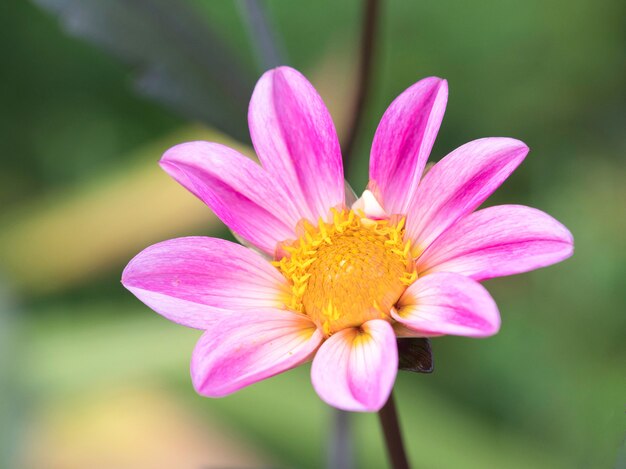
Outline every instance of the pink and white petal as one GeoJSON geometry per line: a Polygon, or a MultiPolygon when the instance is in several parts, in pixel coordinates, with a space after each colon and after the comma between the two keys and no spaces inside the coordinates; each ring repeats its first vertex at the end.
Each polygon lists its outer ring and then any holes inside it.
{"type": "Polygon", "coordinates": [[[277,243],[295,237],[294,229],[300,218],[295,206],[261,166],[234,150],[220,144],[207,142],[190,142],[175,146],[166,152],[160,162],[163,169],[177,181],[206,203],[233,232],[245,240],[269,254],[273,256],[277,243]]]}
{"type": "Polygon", "coordinates": [[[330,405],[348,411],[363,411],[374,412],[380,410],[387,400],[392,390],[397,372],[398,358],[396,339],[392,326],[388,322],[381,320],[371,320],[362,325],[360,329],[355,328],[345,329],[333,334],[319,349],[313,361],[311,372],[313,385],[320,398],[330,405]]]}
{"type": "Polygon", "coordinates": [[[446,334],[473,337],[486,337],[497,333],[500,326],[500,317],[496,304],[485,288],[476,281],[458,274],[440,272],[421,277],[409,287],[400,299],[397,311],[392,311],[392,317],[405,326],[427,336],[433,336],[446,334]]]}
{"type": "Polygon", "coordinates": [[[420,183],[417,193],[407,214],[407,227],[405,236],[412,241],[419,255],[440,235],[462,217],[473,211],[495,191],[523,160],[528,152],[528,148],[523,142],[509,138],[484,138],[467,143],[454,151],[433,166],[420,183]]]}
{"type": "Polygon", "coordinates": [[[515,205],[504,205],[486,208],[471,214],[460,220],[440,236],[424,253],[417,261],[417,267],[420,274],[442,271],[459,273],[477,280],[481,280],[520,273],[547,266],[568,258],[573,252],[573,237],[566,227],[544,212],[530,207],[515,205]]]}
{"type": "Polygon", "coordinates": [[[293,368],[308,360],[323,340],[323,335],[306,316],[286,311],[260,309],[255,317],[239,316],[225,319],[216,324],[201,337],[194,350],[191,363],[191,374],[193,385],[199,394],[209,397],[222,397],[249,385],[293,368]]]}
{"type": "Polygon", "coordinates": [[[290,67],[279,67],[265,73],[257,83],[251,99],[248,117],[251,136],[254,147],[264,167],[295,203],[301,216],[314,223],[321,217],[326,220],[330,208],[345,205],[345,195],[343,169],[339,142],[331,116],[318,93],[302,74],[290,67]]]}
{"type": "Polygon", "coordinates": [[[407,89],[393,101],[384,114],[376,131],[372,145],[370,161],[370,174],[371,186],[386,211],[391,214],[405,214],[415,193],[444,116],[448,95],[447,81],[436,77],[430,77],[419,81],[407,89]]]}
{"type": "Polygon", "coordinates": [[[377,220],[389,218],[389,215],[382,207],[374,195],[370,190],[365,190],[360,198],[355,201],[351,208],[358,212],[362,212],[367,218],[377,220]]]}
{"type": "Polygon", "coordinates": [[[175,322],[193,328],[206,329],[225,316],[238,316],[247,311],[255,312],[260,308],[284,308],[285,299],[290,291],[286,279],[261,255],[240,245],[224,240],[205,237],[187,237],[165,241],[146,248],[129,262],[122,275],[122,284],[143,302],[158,313],[175,322]]]}
{"type": "Polygon", "coordinates": [[[423,333],[410,328],[401,323],[396,321],[393,325],[394,332],[397,338],[427,338],[439,336],[445,334],[440,334],[436,335],[431,333],[423,333]]]}

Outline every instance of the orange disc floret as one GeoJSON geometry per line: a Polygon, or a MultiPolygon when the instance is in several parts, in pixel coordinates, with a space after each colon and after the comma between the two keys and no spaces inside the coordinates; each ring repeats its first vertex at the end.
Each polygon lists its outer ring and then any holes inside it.
{"type": "Polygon", "coordinates": [[[404,241],[404,220],[374,220],[366,218],[351,210],[338,211],[333,209],[331,223],[319,220],[318,227],[304,221],[299,239],[282,249],[288,254],[273,263],[292,284],[291,296],[286,306],[291,309],[308,315],[327,336],[347,327],[357,327],[372,319],[390,319],[390,311],[404,291],[417,277],[410,254],[410,243],[404,241]]]}

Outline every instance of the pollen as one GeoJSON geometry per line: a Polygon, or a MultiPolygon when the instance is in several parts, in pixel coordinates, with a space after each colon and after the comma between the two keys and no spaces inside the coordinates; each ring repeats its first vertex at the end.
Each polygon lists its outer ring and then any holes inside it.
{"type": "Polygon", "coordinates": [[[304,220],[299,228],[299,238],[294,242],[281,246],[285,255],[273,263],[291,283],[291,293],[286,302],[286,308],[308,315],[327,336],[344,328],[361,326],[365,322],[372,319],[383,319],[391,321],[390,311],[405,290],[417,277],[412,260],[410,242],[404,242],[404,219],[372,220],[351,210],[332,210],[332,223],[319,219],[317,227],[304,220]]]}

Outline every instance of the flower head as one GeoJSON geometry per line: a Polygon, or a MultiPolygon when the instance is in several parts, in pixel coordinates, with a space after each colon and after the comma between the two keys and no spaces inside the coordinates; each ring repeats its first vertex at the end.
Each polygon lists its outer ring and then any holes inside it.
{"type": "Polygon", "coordinates": [[[529,150],[522,142],[508,138],[486,138],[469,142],[446,156],[422,178],[424,168],[442,120],[447,100],[447,81],[437,78],[425,78],[407,89],[386,109],[372,144],[369,187],[353,205],[347,205],[339,142],[330,116],[318,93],[300,73],[285,66],[264,73],[254,90],[249,109],[250,134],[261,165],[218,143],[188,142],[166,151],[160,165],[176,180],[205,202],[240,239],[257,250],[207,236],[172,239],[147,248],[128,263],[121,282],[148,306],[172,321],[206,331],[196,346],[191,363],[192,382],[200,394],[218,398],[312,359],[312,384],[322,399],[335,407],[356,411],[377,411],[384,405],[394,384],[398,365],[397,336],[427,337],[449,334],[476,337],[493,335],[500,329],[499,311],[480,280],[524,272],[560,261],[573,254],[573,238],[565,227],[542,211],[519,205],[496,206],[474,211],[520,164],[529,150]]]}

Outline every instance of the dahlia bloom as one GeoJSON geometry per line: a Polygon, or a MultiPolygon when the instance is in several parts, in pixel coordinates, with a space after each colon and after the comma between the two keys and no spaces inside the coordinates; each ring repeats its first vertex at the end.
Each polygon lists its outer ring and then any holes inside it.
{"type": "Polygon", "coordinates": [[[339,142],[330,114],[312,85],[297,71],[284,66],[264,73],[254,89],[249,108],[249,128],[260,165],[222,144],[190,141],[166,151],[160,163],[167,173],[207,204],[246,246],[210,237],[187,237],[161,242],[142,251],[124,269],[122,284],[154,311],[177,323],[205,331],[194,350],[191,362],[192,383],[199,394],[217,398],[312,360],[311,376],[314,389],[327,404],[350,411],[378,411],[385,403],[393,387],[398,367],[397,337],[429,337],[449,334],[473,337],[487,337],[499,331],[500,317],[495,302],[479,281],[524,272],[561,261],[573,253],[573,238],[564,226],[540,210],[518,205],[495,206],[474,211],[520,164],[529,150],[525,144],[512,138],[483,138],[463,145],[442,159],[422,178],[425,165],[443,117],[447,99],[447,81],[435,77],[423,79],[404,91],[386,110],[374,136],[370,164],[370,182],[362,197],[352,203],[345,185],[339,142]]]}

